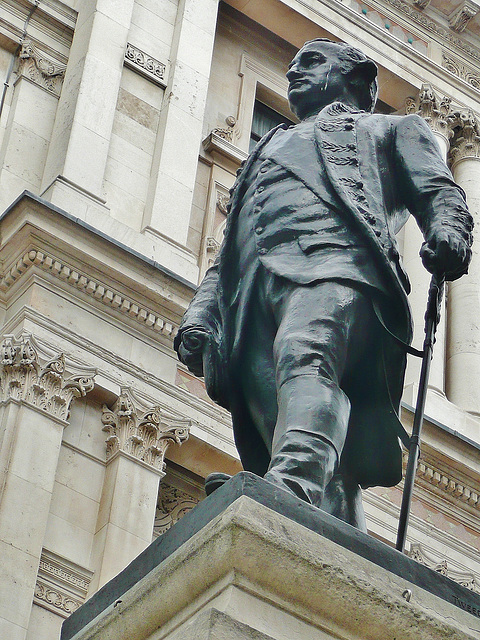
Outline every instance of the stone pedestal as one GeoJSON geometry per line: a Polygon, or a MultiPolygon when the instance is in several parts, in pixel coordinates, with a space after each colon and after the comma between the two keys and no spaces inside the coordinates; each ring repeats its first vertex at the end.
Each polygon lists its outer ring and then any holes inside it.
{"type": "Polygon", "coordinates": [[[203,502],[151,545],[122,572],[64,622],[61,640],[225,640],[292,640],[375,639],[418,640],[475,639],[480,632],[480,596],[401,554],[397,551],[308,505],[252,474],[242,472],[203,502]]]}

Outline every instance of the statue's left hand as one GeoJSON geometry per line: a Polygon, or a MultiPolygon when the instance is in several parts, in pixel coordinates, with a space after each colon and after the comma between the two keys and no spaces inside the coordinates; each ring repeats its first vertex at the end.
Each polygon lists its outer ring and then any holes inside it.
{"type": "Polygon", "coordinates": [[[423,243],[420,252],[421,259],[426,269],[431,273],[439,276],[444,274],[446,280],[450,281],[458,279],[467,272],[472,255],[470,245],[459,233],[454,231],[446,225],[429,234],[427,241],[423,243]]]}

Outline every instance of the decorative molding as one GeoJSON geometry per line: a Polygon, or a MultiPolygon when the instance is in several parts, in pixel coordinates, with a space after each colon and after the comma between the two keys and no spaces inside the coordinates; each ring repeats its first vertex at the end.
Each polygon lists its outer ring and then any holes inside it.
{"type": "MultiPolygon", "coordinates": [[[[418,483],[427,488],[435,488],[441,491],[444,498],[454,502],[458,505],[459,501],[469,505],[476,510],[480,510],[480,487],[467,486],[467,482],[454,477],[453,470],[446,470],[439,468],[438,464],[432,460],[423,457],[418,461],[417,474],[418,483]]],[[[408,452],[403,451],[403,465],[405,469],[408,458],[408,452]]]]}
{"type": "Polygon", "coordinates": [[[76,288],[109,307],[117,310],[135,320],[144,327],[150,328],[157,333],[162,334],[173,340],[177,329],[170,321],[163,318],[156,313],[142,306],[87,275],[83,274],[54,257],[36,249],[32,249],[24,254],[12,267],[8,269],[0,283],[0,291],[6,291],[32,266],[38,267],[66,283],[76,288]]]}
{"type": "Polygon", "coordinates": [[[60,95],[63,79],[66,69],[66,65],[55,61],[49,58],[36,47],[30,39],[23,42],[19,57],[19,74],[29,79],[41,87],[52,93],[58,97],[60,95]]]}
{"type": "Polygon", "coordinates": [[[462,33],[466,28],[471,19],[478,13],[479,9],[478,5],[470,0],[466,0],[455,10],[454,10],[448,19],[451,28],[458,33],[462,33]]]}
{"type": "Polygon", "coordinates": [[[451,113],[451,98],[445,96],[438,98],[433,88],[430,84],[426,83],[421,86],[417,100],[410,98],[406,100],[406,114],[416,113],[425,119],[433,131],[439,133],[444,136],[447,140],[451,138],[453,134],[450,124],[449,117],[451,113]]]}
{"type": "Polygon", "coordinates": [[[217,153],[225,157],[239,165],[248,158],[248,153],[243,151],[224,136],[218,135],[214,130],[202,142],[204,150],[209,153],[217,153]]]}
{"type": "Polygon", "coordinates": [[[471,45],[463,39],[459,37],[449,29],[442,26],[435,22],[424,13],[420,11],[415,7],[402,0],[385,0],[385,2],[408,17],[413,22],[418,24],[422,27],[442,40],[457,48],[475,60],[480,61],[480,48],[471,45]]]}
{"type": "Polygon", "coordinates": [[[165,78],[166,72],[166,65],[147,54],[137,47],[127,42],[124,61],[124,64],[149,80],[165,88],[166,84],[165,78]]]}
{"type": "Polygon", "coordinates": [[[94,378],[96,371],[92,369],[85,369],[80,372],[78,367],[69,367],[71,372],[67,373],[65,358],[63,353],[46,362],[38,355],[39,348],[32,335],[26,334],[19,339],[12,335],[6,335],[1,345],[0,378],[0,398],[2,402],[6,402],[10,399],[24,401],[47,412],[53,416],[68,421],[70,407],[74,398],[84,396],[94,388],[94,378]]]}
{"type": "Polygon", "coordinates": [[[480,74],[478,73],[472,68],[465,65],[459,60],[453,57],[448,52],[442,51],[442,66],[450,72],[469,84],[477,90],[480,90],[480,74]]]}
{"type": "Polygon", "coordinates": [[[411,558],[437,572],[448,577],[463,586],[477,593],[480,593],[480,582],[475,575],[467,570],[459,570],[451,566],[445,558],[438,558],[428,551],[419,543],[412,543],[408,555],[411,558]]]}
{"type": "Polygon", "coordinates": [[[137,408],[138,403],[129,388],[122,388],[120,395],[112,409],[103,406],[102,422],[104,426],[103,430],[108,433],[107,443],[107,463],[115,454],[122,451],[158,470],[163,471],[165,465],[164,459],[167,448],[172,441],[180,445],[188,439],[192,422],[186,419],[167,416],[159,406],[154,406],[145,410],[145,408],[137,408]]]}
{"type": "Polygon", "coordinates": [[[220,192],[217,192],[217,194],[216,205],[222,214],[227,215],[228,213],[228,206],[230,199],[230,195],[228,194],[224,194],[220,192]]]}
{"type": "Polygon", "coordinates": [[[430,4],[430,0],[413,0],[413,2],[414,6],[421,10],[423,10],[430,4]]]}
{"type": "Polygon", "coordinates": [[[206,251],[208,254],[212,254],[215,256],[218,252],[220,248],[220,244],[214,237],[210,236],[206,238],[206,251]]]}
{"type": "Polygon", "coordinates": [[[200,502],[199,498],[192,496],[176,487],[162,481],[160,485],[160,489],[154,524],[154,537],[157,537],[165,532],[200,502]]]}
{"type": "Polygon", "coordinates": [[[61,616],[66,618],[83,604],[86,598],[93,573],[47,550],[43,550],[40,561],[39,569],[34,594],[34,603],[61,616]]]}

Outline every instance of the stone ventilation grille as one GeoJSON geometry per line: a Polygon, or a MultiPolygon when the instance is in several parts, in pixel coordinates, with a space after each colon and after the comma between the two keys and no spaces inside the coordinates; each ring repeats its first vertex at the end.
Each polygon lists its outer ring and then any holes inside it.
{"type": "Polygon", "coordinates": [[[23,255],[11,269],[6,274],[0,284],[0,289],[5,291],[30,267],[34,265],[77,288],[106,305],[119,311],[129,316],[142,325],[150,328],[154,331],[173,339],[178,329],[172,323],[149,310],[138,305],[134,302],[86,275],[82,274],[43,252],[33,249],[23,255]]]}

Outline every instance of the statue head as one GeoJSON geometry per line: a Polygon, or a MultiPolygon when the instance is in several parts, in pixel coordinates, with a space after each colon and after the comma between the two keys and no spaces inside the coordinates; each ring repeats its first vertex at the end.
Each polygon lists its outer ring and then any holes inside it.
{"type": "Polygon", "coordinates": [[[376,65],[359,50],[349,45],[319,38],[305,43],[293,59],[286,74],[289,81],[288,97],[292,111],[301,119],[317,113],[324,107],[336,101],[341,101],[355,108],[367,111],[373,111],[378,91],[376,65]]]}

